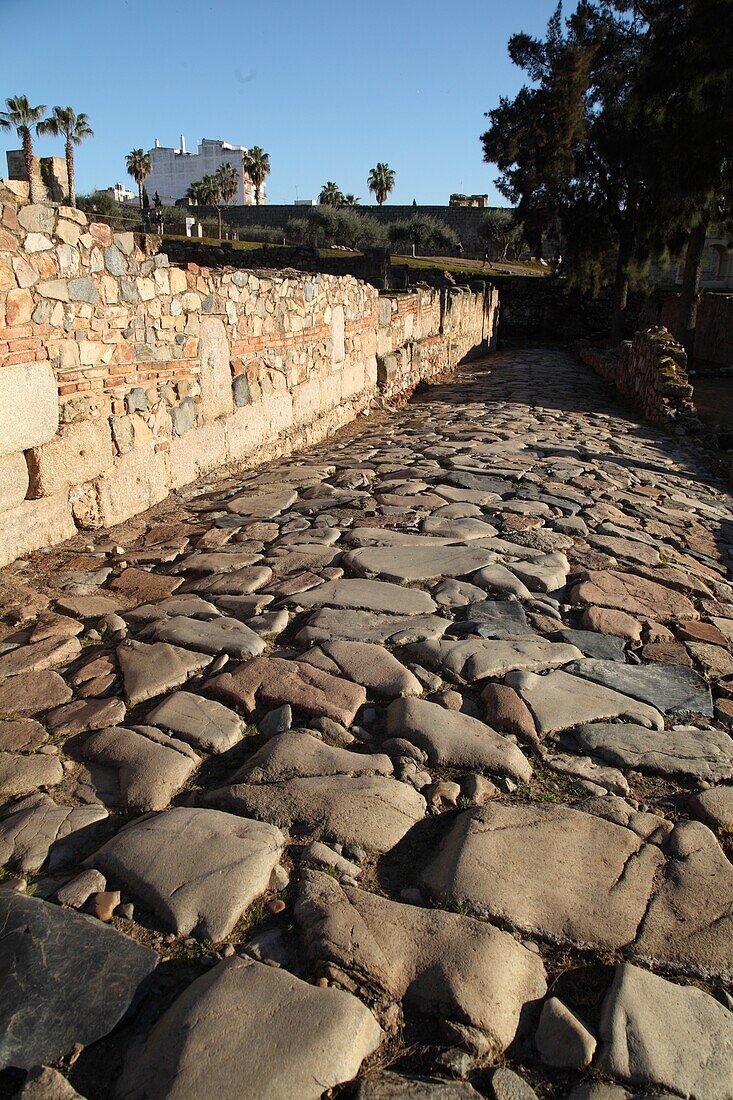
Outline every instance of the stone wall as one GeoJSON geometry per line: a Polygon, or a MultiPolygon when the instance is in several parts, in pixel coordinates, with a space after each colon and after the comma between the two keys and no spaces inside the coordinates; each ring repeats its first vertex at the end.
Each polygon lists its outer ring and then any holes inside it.
{"type": "Polygon", "coordinates": [[[389,289],[393,284],[391,277],[392,267],[388,249],[368,249],[363,252],[335,252],[327,256],[308,246],[265,245],[252,249],[234,248],[230,242],[224,241],[217,245],[205,243],[199,239],[163,236],[160,247],[172,263],[184,265],[190,262],[217,268],[227,266],[243,269],[290,269],[336,275],[350,275],[371,283],[379,289],[389,289]]]}
{"type": "Polygon", "coordinates": [[[582,344],[579,350],[581,358],[600,375],[615,386],[619,393],[649,420],[678,434],[699,429],[699,423],[692,399],[693,389],[689,382],[687,371],[687,359],[684,350],[664,327],[654,327],[636,333],[632,340],[622,342],[617,352],[582,344]]]}
{"type": "Polygon", "coordinates": [[[354,278],[286,271],[258,272],[171,265],[165,253],[146,254],[145,239],[88,222],[84,214],[64,206],[28,205],[25,184],[0,180],[0,566],[31,550],[69,538],[78,529],[113,525],[161,501],[171,491],[220,467],[251,465],[316,441],[367,409],[380,388],[394,398],[494,342],[497,293],[483,283],[473,289],[420,289],[407,294],[380,296],[375,288],[354,278]]]}

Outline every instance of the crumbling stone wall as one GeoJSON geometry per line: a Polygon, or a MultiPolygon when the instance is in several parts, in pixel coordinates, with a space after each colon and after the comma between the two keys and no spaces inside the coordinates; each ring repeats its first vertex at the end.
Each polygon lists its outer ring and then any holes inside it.
{"type": "Polygon", "coordinates": [[[606,380],[614,384],[619,393],[624,397],[649,420],[679,434],[698,429],[699,423],[692,400],[693,388],[689,383],[685,351],[664,327],[657,326],[635,333],[633,340],[621,342],[618,351],[610,351],[584,344],[579,348],[581,358],[606,380]]]}
{"type": "Polygon", "coordinates": [[[387,396],[395,396],[490,343],[495,323],[496,295],[488,288],[460,291],[423,289],[407,295],[382,298],[374,287],[348,276],[172,266],[164,253],[146,254],[144,240],[88,221],[83,213],[64,206],[28,205],[25,184],[0,180],[0,566],[35,548],[67,539],[78,529],[113,525],[161,501],[170,491],[224,466],[250,465],[317,441],[368,408],[378,389],[378,374],[387,396]],[[396,373],[383,365],[395,353],[401,357],[396,373]]]}

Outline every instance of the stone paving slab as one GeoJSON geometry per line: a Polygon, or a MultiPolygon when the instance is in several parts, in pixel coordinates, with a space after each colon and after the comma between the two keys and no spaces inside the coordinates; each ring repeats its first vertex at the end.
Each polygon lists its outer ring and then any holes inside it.
{"type": "Polygon", "coordinates": [[[60,783],[63,778],[63,769],[60,760],[54,756],[35,754],[27,756],[3,751],[0,755],[0,797],[5,798],[16,795],[22,795],[40,788],[52,787],[60,783]]]}
{"type": "Polygon", "coordinates": [[[594,659],[588,659],[568,665],[566,671],[579,676],[646,703],[663,713],[677,717],[696,715],[712,717],[712,699],[708,685],[700,674],[683,666],[669,665],[628,666],[594,659]]]}
{"type": "Polygon", "coordinates": [[[100,785],[100,800],[115,806],[143,811],[164,809],[199,764],[200,759],[186,743],[168,736],[153,726],[143,725],[128,728],[113,727],[80,735],[69,747],[69,751],[86,764],[97,765],[112,777],[112,798],[106,798],[107,784],[100,785]]]}
{"type": "Polygon", "coordinates": [[[355,1076],[363,1059],[380,1045],[381,1033],[375,1018],[357,998],[340,990],[315,988],[290,974],[251,960],[229,959],[190,985],[154,1026],[143,1046],[128,1058],[116,1091],[117,1100],[202,1100],[213,1095],[225,1100],[256,1096],[268,1100],[291,1095],[307,1100],[318,1100],[324,1091],[355,1076]],[[277,1035],[278,1056],[273,1059],[270,1046],[277,1035]],[[226,1019],[229,1025],[222,1030],[221,1021],[226,1019]]]}
{"type": "Polygon", "coordinates": [[[99,806],[59,806],[47,794],[35,792],[0,808],[0,864],[22,873],[36,873],[45,865],[49,872],[82,859],[103,837],[103,824],[108,818],[107,810],[99,806]]]}
{"type": "Polygon", "coordinates": [[[506,676],[505,683],[516,690],[534,716],[538,733],[544,734],[565,730],[577,725],[601,719],[620,717],[660,730],[664,728],[664,718],[655,708],[615,691],[563,671],[556,671],[540,677],[530,672],[518,671],[506,676]]]}
{"type": "Polygon", "coordinates": [[[280,782],[289,779],[313,776],[342,775],[352,776],[391,775],[394,769],[388,755],[370,752],[360,753],[326,744],[310,731],[297,729],[283,732],[273,737],[263,746],[250,756],[247,762],[230,777],[234,783],[250,783],[254,784],[280,782]]]}
{"type": "Polygon", "coordinates": [[[572,735],[583,749],[621,767],[658,775],[677,776],[713,782],[733,779],[733,740],[729,735],[716,730],[701,730],[691,727],[687,729],[658,731],[627,723],[598,723],[574,726],[572,735]]]}
{"type": "Polygon", "coordinates": [[[420,1014],[444,1014],[488,1034],[495,1050],[504,1050],[515,1038],[524,1006],[541,998],[547,990],[543,962],[503,931],[464,916],[397,903],[360,889],[341,886],[322,872],[306,871],[301,880],[295,914],[308,954],[320,969],[326,968],[335,981],[340,973],[350,979],[355,974],[354,959],[358,959],[358,978],[380,991],[383,1008],[396,1000],[420,1014]]]}
{"type": "Polygon", "coordinates": [[[356,579],[346,579],[323,583],[310,591],[299,593],[288,601],[306,607],[328,606],[370,611],[384,611],[399,615],[427,614],[437,609],[434,600],[426,593],[416,590],[405,588],[398,584],[379,581],[356,579]]]}
{"type": "Polygon", "coordinates": [[[206,682],[207,690],[249,711],[255,710],[255,697],[273,706],[291,704],[310,714],[322,714],[350,725],[356,713],[367,699],[364,687],[303,662],[286,661],[279,658],[260,657],[237,667],[233,673],[225,673],[206,682]]]}
{"type": "Polygon", "coordinates": [[[374,644],[336,639],[322,644],[322,653],[335,664],[335,669],[380,696],[388,698],[399,696],[413,696],[422,695],[423,689],[419,680],[385,648],[374,644]]]}
{"type": "Polygon", "coordinates": [[[36,898],[28,897],[7,888],[0,890],[0,1012],[0,1070],[8,1066],[28,1068],[69,1056],[77,1043],[86,1046],[109,1033],[143,991],[159,959],[156,953],[87,916],[76,914],[36,898]]]}
{"type": "Polygon", "coordinates": [[[201,797],[201,804],[271,822],[280,828],[377,852],[387,851],[398,843],[409,829],[425,815],[425,799],[409,785],[384,776],[351,776],[337,774],[325,776],[298,777],[280,782],[255,785],[239,784],[213,791],[201,797]]]}
{"type": "Polygon", "coordinates": [[[13,683],[14,677],[0,683],[0,718],[19,718],[39,715],[52,708],[67,702],[72,698],[73,693],[59,674],[52,670],[23,675],[21,691],[17,682],[13,683]]]}
{"type": "Polygon", "coordinates": [[[219,703],[188,691],[175,691],[166,697],[164,701],[147,714],[150,723],[170,732],[193,747],[206,752],[221,753],[233,747],[244,735],[244,722],[235,712],[219,703]]]}
{"type": "Polygon", "coordinates": [[[563,807],[510,807],[490,805],[461,813],[423,873],[424,884],[436,899],[467,905],[471,912],[557,943],[616,948],[632,942],[647,906],[656,874],[665,860],[657,847],[643,844],[633,832],[575,809],[563,807]]]}
{"type": "Polygon", "coordinates": [[[519,669],[534,671],[554,668],[572,661],[581,655],[577,647],[563,643],[554,643],[536,636],[532,638],[519,638],[508,640],[495,640],[471,639],[455,641],[441,640],[418,643],[409,650],[414,659],[437,671],[445,670],[451,676],[470,682],[503,675],[512,670],[519,669]]]}
{"type": "Polygon", "coordinates": [[[469,715],[450,711],[432,702],[416,699],[401,699],[393,702],[388,708],[386,730],[389,737],[400,737],[412,742],[427,753],[428,760],[434,764],[464,769],[475,769],[493,774],[508,775],[518,782],[528,782],[532,774],[532,766],[518,747],[485,724],[469,715]]]}
{"type": "Polygon", "coordinates": [[[603,1004],[599,1066],[605,1072],[636,1085],[667,1088],[677,1095],[722,1100],[730,1095],[730,1085],[733,1078],[733,1013],[706,993],[692,986],[679,986],[626,962],[617,968],[613,984],[603,1004]]]}
{"type": "Polygon", "coordinates": [[[399,583],[433,579],[447,576],[456,578],[470,575],[480,569],[493,563],[497,559],[495,554],[469,545],[431,546],[432,539],[425,537],[426,547],[421,547],[414,544],[406,547],[396,546],[387,548],[367,547],[347,552],[343,559],[346,566],[357,574],[375,575],[399,583]]]}
{"type": "Polygon", "coordinates": [[[265,643],[261,637],[239,620],[225,616],[204,622],[184,616],[175,616],[154,622],[145,629],[145,636],[180,647],[192,649],[197,655],[204,653],[215,655],[224,652],[235,658],[242,659],[256,656],[265,649],[265,643]]]}
{"type": "Polygon", "coordinates": [[[130,639],[117,648],[117,657],[122,675],[125,698],[132,706],[178,687],[194,675],[202,671],[210,662],[210,656],[202,652],[196,652],[161,641],[150,644],[130,639]]]}
{"type": "Polygon", "coordinates": [[[669,859],[663,880],[648,909],[635,946],[635,954],[641,959],[670,964],[683,971],[689,970],[705,976],[729,981],[733,980],[733,957],[730,949],[733,936],[733,869],[712,832],[699,822],[683,821],[675,827],[668,841],[669,859]]]}
{"type": "Polygon", "coordinates": [[[435,615],[424,615],[374,614],[363,611],[349,611],[340,614],[329,610],[321,610],[310,615],[305,625],[298,633],[296,640],[306,645],[316,642],[325,642],[335,639],[375,643],[388,642],[397,645],[403,645],[425,639],[440,638],[449,625],[449,620],[435,615]]]}
{"type": "Polygon", "coordinates": [[[178,807],[134,821],[96,852],[90,862],[104,872],[107,879],[125,887],[133,898],[140,900],[157,914],[164,925],[179,935],[187,936],[195,931],[203,938],[219,941],[227,936],[250,903],[267,889],[274,868],[283,852],[284,838],[278,829],[262,822],[251,821],[215,810],[178,807]]]}

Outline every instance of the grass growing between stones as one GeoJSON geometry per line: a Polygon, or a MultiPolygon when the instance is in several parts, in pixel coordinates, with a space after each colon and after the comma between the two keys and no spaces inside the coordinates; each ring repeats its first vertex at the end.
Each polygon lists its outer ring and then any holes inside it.
{"type": "Polygon", "coordinates": [[[538,804],[566,804],[575,802],[588,797],[588,793],[579,783],[568,777],[541,766],[537,766],[529,783],[519,784],[516,793],[515,800],[538,804]]]}

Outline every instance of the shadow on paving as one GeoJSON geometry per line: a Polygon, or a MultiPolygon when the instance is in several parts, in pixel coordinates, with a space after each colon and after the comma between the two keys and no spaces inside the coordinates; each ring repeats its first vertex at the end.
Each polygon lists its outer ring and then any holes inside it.
{"type": "MultiPolygon", "coordinates": [[[[643,420],[640,414],[620,398],[613,388],[568,350],[552,346],[535,345],[503,350],[460,366],[455,376],[447,382],[419,390],[411,405],[429,403],[450,406],[473,404],[487,410],[482,415],[481,430],[491,430],[491,406],[501,409],[526,406],[528,414],[547,413],[549,417],[569,414],[589,416],[588,451],[582,446],[559,446],[546,443],[529,444],[527,449],[536,453],[538,461],[549,458],[591,460],[615,465],[620,471],[645,472],[653,485],[655,474],[676,480],[681,496],[700,496],[704,486],[712,502],[730,494],[730,457],[711,443],[708,434],[682,437],[674,436],[643,420]],[[612,449],[593,448],[593,425],[613,429],[613,420],[618,421],[622,437],[612,449]],[[644,448],[650,455],[638,457],[626,454],[629,442],[644,448]]],[[[713,521],[709,528],[725,563],[733,536],[733,520],[713,521]]],[[[481,473],[491,475],[491,465],[488,461],[481,473]]],[[[467,432],[475,422],[467,420],[467,432]]],[[[497,455],[497,467],[501,466],[501,455],[497,455]]],[[[506,433],[507,440],[517,435],[506,433]]]]}

